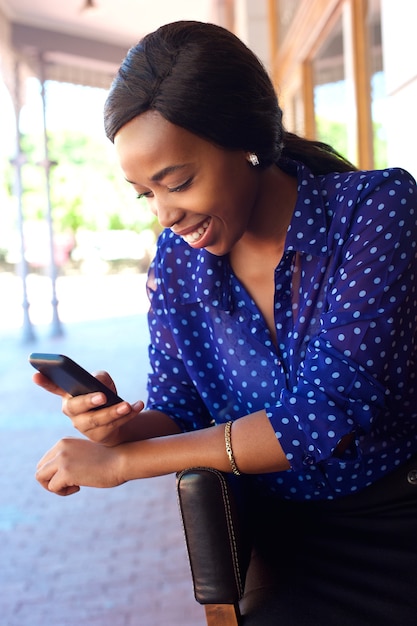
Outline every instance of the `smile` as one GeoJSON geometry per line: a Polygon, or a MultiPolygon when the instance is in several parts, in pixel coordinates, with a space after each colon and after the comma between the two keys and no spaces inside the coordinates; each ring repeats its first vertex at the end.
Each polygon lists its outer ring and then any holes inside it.
{"type": "Polygon", "coordinates": [[[210,223],[210,219],[207,219],[205,222],[194,231],[187,234],[183,236],[183,238],[186,242],[190,244],[195,243],[199,241],[206,231],[210,223]]]}

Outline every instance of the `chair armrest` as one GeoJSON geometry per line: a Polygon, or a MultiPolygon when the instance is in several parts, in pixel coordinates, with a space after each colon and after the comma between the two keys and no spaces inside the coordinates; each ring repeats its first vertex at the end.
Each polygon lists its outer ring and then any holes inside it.
{"type": "Polygon", "coordinates": [[[245,517],[242,510],[244,506],[243,489],[239,489],[241,479],[210,468],[191,468],[177,474],[177,485],[178,497],[193,580],[195,598],[201,604],[237,604],[243,593],[246,573],[250,556],[250,548],[247,530],[244,523],[245,517]]]}

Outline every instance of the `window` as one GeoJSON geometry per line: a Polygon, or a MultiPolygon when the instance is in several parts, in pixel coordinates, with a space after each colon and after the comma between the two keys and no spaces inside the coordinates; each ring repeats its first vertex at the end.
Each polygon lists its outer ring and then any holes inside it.
{"type": "Polygon", "coordinates": [[[346,59],[342,16],[340,16],[312,59],[315,135],[317,139],[331,145],[338,151],[352,161],[356,160],[355,144],[354,139],[355,133],[351,126],[355,121],[355,116],[352,117],[352,91],[349,78],[346,71],[346,59]]]}

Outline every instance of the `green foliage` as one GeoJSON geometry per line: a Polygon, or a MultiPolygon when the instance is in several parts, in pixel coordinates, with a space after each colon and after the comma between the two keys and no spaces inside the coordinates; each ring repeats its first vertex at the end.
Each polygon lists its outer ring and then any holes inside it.
{"type": "MultiPolygon", "coordinates": [[[[316,117],[316,129],[317,139],[332,146],[335,150],[345,157],[349,158],[348,153],[348,141],[347,126],[343,123],[320,117],[316,117]]],[[[353,161],[352,157],[350,157],[353,161]]]]}
{"type": "MultiPolygon", "coordinates": [[[[113,153],[112,146],[104,137],[102,141],[83,133],[66,130],[60,130],[50,134],[48,141],[49,157],[53,163],[50,168],[50,192],[55,231],[60,232],[71,230],[74,234],[81,227],[89,230],[128,229],[139,232],[146,228],[155,228],[155,218],[150,212],[145,203],[137,200],[133,191],[124,179],[113,153]]],[[[24,135],[22,139],[22,149],[28,160],[22,169],[22,176],[24,191],[23,206],[26,219],[46,219],[46,172],[42,164],[44,149],[44,136],[24,135]]]]}
{"type": "MultiPolygon", "coordinates": [[[[330,145],[334,148],[341,154],[346,157],[354,163],[357,156],[349,154],[348,127],[345,123],[330,120],[318,117],[316,120],[316,125],[317,139],[330,145]]],[[[374,122],[373,128],[374,132],[374,165],[375,169],[382,169],[387,167],[387,141],[384,135],[384,129],[382,124],[374,122]]]]}

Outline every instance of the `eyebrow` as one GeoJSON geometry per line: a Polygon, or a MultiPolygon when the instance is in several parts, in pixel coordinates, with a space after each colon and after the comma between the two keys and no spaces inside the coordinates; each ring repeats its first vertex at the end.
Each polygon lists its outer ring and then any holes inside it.
{"type": "MultiPolygon", "coordinates": [[[[165,178],[168,175],[177,171],[184,169],[189,164],[182,164],[180,165],[174,165],[168,166],[162,169],[153,175],[150,180],[153,182],[159,182],[165,178]]],[[[127,179],[126,180],[127,182],[131,184],[135,184],[134,182],[127,179]]]]}
{"type": "Polygon", "coordinates": [[[152,182],[159,182],[168,175],[182,169],[186,167],[186,163],[181,165],[176,165],[168,166],[164,168],[152,176],[151,179],[152,182]]]}

